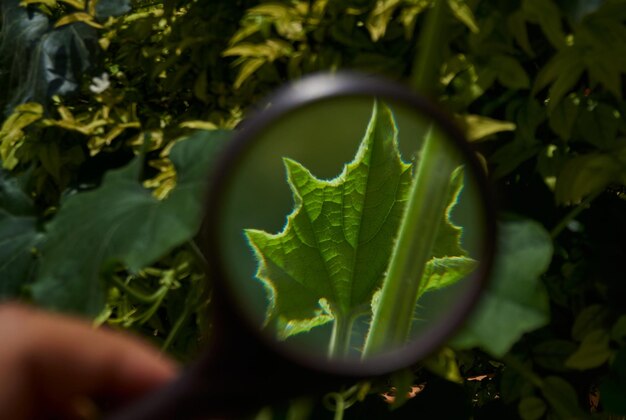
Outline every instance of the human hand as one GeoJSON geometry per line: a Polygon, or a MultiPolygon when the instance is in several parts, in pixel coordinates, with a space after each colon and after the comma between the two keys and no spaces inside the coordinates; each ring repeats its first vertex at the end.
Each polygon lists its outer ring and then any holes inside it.
{"type": "Polygon", "coordinates": [[[123,405],[168,382],[176,376],[177,368],[175,364],[138,339],[121,333],[104,330],[96,330],[87,322],[64,316],[44,312],[13,303],[0,304],[0,416],[9,419],[53,418],[73,419],[88,418],[97,415],[96,402],[113,407],[123,405]]]}

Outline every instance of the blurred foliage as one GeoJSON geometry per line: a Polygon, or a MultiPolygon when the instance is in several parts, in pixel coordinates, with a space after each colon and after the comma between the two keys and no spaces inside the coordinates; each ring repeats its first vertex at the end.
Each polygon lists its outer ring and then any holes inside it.
{"type": "MultiPolygon", "coordinates": [[[[47,272],[37,268],[55,263],[64,277],[79,273],[78,256],[49,257],[45,239],[62,226],[78,238],[102,243],[102,223],[127,222],[126,215],[106,207],[111,179],[135,168],[137,176],[128,178],[128,190],[157,206],[177,192],[177,177],[201,158],[191,153],[169,158],[178,139],[199,136],[210,143],[216,129],[233,130],[249,108],[282,83],[319,70],[354,69],[406,82],[419,45],[417,36],[433,0],[234,0],[230,1],[188,0],[101,0],[93,3],[79,0],[0,0],[0,154],[3,170],[0,180],[0,248],[1,296],[32,300],[47,272]],[[96,202],[72,218],[72,203],[82,200],[96,202]]],[[[344,416],[383,412],[392,417],[412,413],[430,413],[428,404],[441,400],[435,413],[444,419],[453,405],[475,418],[621,418],[625,415],[626,287],[623,280],[626,228],[626,160],[624,84],[626,69],[626,0],[450,0],[440,79],[440,102],[455,114],[484,161],[503,209],[551,230],[552,260],[536,286],[549,301],[550,324],[532,323],[493,348],[474,340],[475,349],[448,349],[419,366],[388,382],[368,381],[329,399],[351,403],[344,416]],[[380,399],[393,385],[426,384],[424,391],[406,399],[400,408],[390,413],[380,399]],[[442,385],[437,375],[447,378],[462,385],[442,385]]],[[[188,300],[207,294],[207,285],[194,244],[192,226],[172,242],[154,243],[149,257],[134,264],[119,254],[91,264],[104,300],[89,311],[99,323],[139,331],[184,361],[192,357],[208,324],[204,314],[208,299],[188,300]]],[[[166,231],[165,222],[144,231],[129,232],[137,244],[166,231]]],[[[480,318],[486,329],[496,317],[480,318]]],[[[78,293],[68,285],[62,293],[78,293]]],[[[519,266],[531,263],[520,256],[519,266]]],[[[280,412],[280,406],[263,412],[280,412]]]]}

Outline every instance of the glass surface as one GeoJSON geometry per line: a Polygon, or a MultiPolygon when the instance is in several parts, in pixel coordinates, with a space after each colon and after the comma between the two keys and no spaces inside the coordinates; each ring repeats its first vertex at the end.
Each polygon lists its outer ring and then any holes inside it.
{"type": "Polygon", "coordinates": [[[359,361],[390,352],[425,338],[447,325],[453,308],[466,300],[467,292],[476,286],[474,273],[486,244],[484,210],[475,179],[458,147],[431,121],[418,112],[392,100],[361,96],[328,99],[309,104],[280,117],[256,136],[228,173],[225,194],[221,197],[219,234],[224,266],[241,309],[268,336],[290,352],[306,358],[359,361]]]}

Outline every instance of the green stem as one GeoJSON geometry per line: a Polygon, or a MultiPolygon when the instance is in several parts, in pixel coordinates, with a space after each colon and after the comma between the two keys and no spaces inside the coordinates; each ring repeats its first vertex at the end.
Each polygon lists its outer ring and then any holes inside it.
{"type": "Polygon", "coordinates": [[[190,250],[197,260],[201,262],[203,267],[207,266],[209,264],[208,263],[204,255],[196,243],[193,239],[192,239],[186,242],[186,244],[188,249],[190,250]]]}
{"type": "Polygon", "coordinates": [[[444,141],[432,129],[427,135],[422,150],[406,209],[401,223],[397,240],[393,250],[386,277],[383,283],[380,301],[373,315],[371,326],[366,339],[363,357],[389,349],[397,348],[405,343],[410,332],[415,308],[420,291],[420,283],[426,264],[431,256],[432,248],[440,221],[445,210],[451,175],[458,163],[453,161],[444,141]]]}
{"type": "Polygon", "coordinates": [[[336,316],[333,325],[328,354],[330,359],[339,358],[343,358],[347,356],[349,352],[350,346],[352,328],[354,321],[354,316],[336,316]]]}
{"type": "Polygon", "coordinates": [[[599,191],[590,195],[577,206],[573,209],[551,230],[550,234],[552,239],[558,237],[571,221],[575,219],[582,211],[588,208],[592,201],[596,199],[603,191],[599,191]]]}
{"type": "Polygon", "coordinates": [[[326,408],[335,412],[334,416],[334,420],[342,420],[345,409],[346,409],[344,396],[342,392],[335,392],[326,394],[323,400],[323,404],[327,407],[326,408]]]}
{"type": "Polygon", "coordinates": [[[444,51],[445,39],[443,32],[444,22],[446,14],[446,0],[435,0],[432,10],[427,14],[424,28],[420,35],[418,47],[418,52],[413,63],[413,70],[411,80],[411,85],[413,89],[424,94],[431,95],[437,91],[437,87],[439,83],[439,76],[440,66],[442,62],[442,51],[444,51]]]}
{"type": "MultiPolygon", "coordinates": [[[[183,325],[185,325],[195,306],[189,304],[189,296],[188,298],[182,312],[180,313],[161,348],[164,353],[170,346],[178,334],[181,329],[183,325]]],[[[191,288],[189,294],[195,293],[194,288],[191,288]]]]}
{"type": "Polygon", "coordinates": [[[142,303],[149,304],[158,301],[163,293],[163,288],[160,288],[155,292],[149,295],[143,293],[135,289],[129,285],[124,282],[116,276],[114,275],[107,278],[117,287],[126,293],[142,303]]]}

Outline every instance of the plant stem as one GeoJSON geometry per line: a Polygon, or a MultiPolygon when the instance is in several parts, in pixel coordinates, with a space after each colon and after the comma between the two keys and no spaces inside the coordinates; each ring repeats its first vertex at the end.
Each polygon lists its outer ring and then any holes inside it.
{"type": "Polygon", "coordinates": [[[578,205],[573,209],[551,230],[550,234],[552,239],[558,237],[571,221],[575,219],[582,211],[588,208],[592,201],[600,195],[603,191],[599,191],[592,194],[587,197],[578,205]]]}
{"type": "Polygon", "coordinates": [[[350,348],[351,334],[352,328],[354,321],[354,317],[350,316],[336,316],[334,321],[328,353],[329,358],[333,359],[336,358],[343,358],[347,356],[350,348]]]}
{"type": "Polygon", "coordinates": [[[124,282],[116,276],[112,275],[107,278],[117,287],[122,290],[126,293],[142,303],[146,303],[147,304],[156,302],[160,298],[163,293],[162,287],[152,294],[148,295],[140,292],[124,282]]]}
{"type": "Polygon", "coordinates": [[[418,52],[414,60],[411,81],[411,85],[413,89],[421,93],[431,96],[437,92],[437,87],[439,84],[439,73],[442,62],[442,52],[445,48],[445,38],[443,32],[444,23],[447,5],[445,0],[435,0],[433,8],[427,14],[424,28],[420,35],[418,48],[418,52]]]}
{"type": "Polygon", "coordinates": [[[430,130],[426,136],[408,201],[390,261],[386,277],[383,283],[380,301],[373,315],[371,326],[366,339],[363,357],[386,350],[396,348],[405,344],[411,328],[414,312],[420,289],[420,283],[426,264],[430,258],[439,223],[445,210],[451,175],[458,164],[451,158],[444,139],[437,137],[435,130],[430,130]]]}
{"type": "Polygon", "coordinates": [[[161,349],[164,352],[169,348],[172,343],[182,327],[187,321],[192,312],[195,307],[195,305],[190,304],[191,299],[191,295],[196,293],[195,288],[191,287],[184,306],[182,311],[176,320],[164,342],[161,349]]]}
{"type": "Polygon", "coordinates": [[[186,241],[186,244],[187,247],[198,261],[202,263],[202,267],[208,266],[208,263],[204,255],[196,243],[193,239],[186,241]]]}

